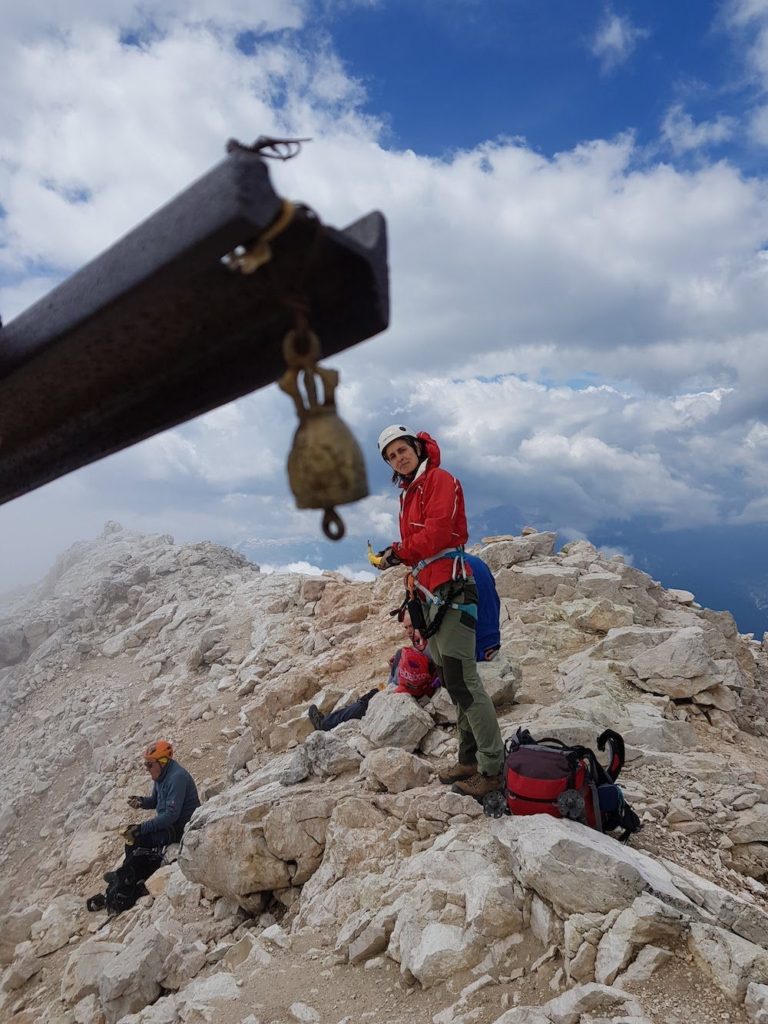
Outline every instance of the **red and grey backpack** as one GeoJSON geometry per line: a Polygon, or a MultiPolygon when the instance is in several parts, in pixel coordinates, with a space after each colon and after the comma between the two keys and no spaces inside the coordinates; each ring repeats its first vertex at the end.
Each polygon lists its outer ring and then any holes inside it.
{"type": "Polygon", "coordinates": [[[642,827],[639,817],[626,802],[621,789],[615,782],[624,764],[624,744],[622,736],[612,730],[605,730],[597,739],[598,750],[603,751],[608,747],[609,763],[605,768],[590,748],[578,745],[570,746],[558,739],[549,737],[536,741],[527,729],[519,728],[514,737],[506,741],[503,774],[503,792],[487,796],[484,806],[488,816],[499,816],[504,813],[519,815],[545,813],[557,818],[571,818],[602,832],[611,832],[619,827],[623,830],[620,840],[624,842],[642,827]]]}

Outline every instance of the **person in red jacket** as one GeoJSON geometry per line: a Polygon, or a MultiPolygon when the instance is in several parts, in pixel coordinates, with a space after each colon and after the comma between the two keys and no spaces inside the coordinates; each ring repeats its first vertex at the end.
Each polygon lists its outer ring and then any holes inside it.
{"type": "Polygon", "coordinates": [[[477,615],[477,591],[469,564],[463,558],[463,546],[469,538],[461,483],[440,466],[440,449],[429,433],[416,433],[402,425],[391,425],[381,433],[378,443],[379,451],[393,471],[393,479],[401,488],[399,527],[401,538],[382,551],[379,567],[382,571],[402,563],[410,565],[429,638],[430,652],[446,689],[457,710],[459,742],[458,762],[440,774],[440,781],[480,800],[500,787],[503,758],[503,745],[495,709],[480,680],[475,663],[475,635],[477,615]]]}

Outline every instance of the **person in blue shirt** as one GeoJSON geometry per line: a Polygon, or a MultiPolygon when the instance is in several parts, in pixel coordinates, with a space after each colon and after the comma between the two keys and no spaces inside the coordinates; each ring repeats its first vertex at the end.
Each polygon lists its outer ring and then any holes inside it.
{"type": "Polygon", "coordinates": [[[128,798],[129,806],[136,809],[155,810],[155,816],[142,823],[128,826],[123,833],[126,839],[126,854],[135,852],[137,848],[158,849],[179,841],[187,824],[200,803],[195,783],[190,774],[179,762],[173,759],[173,747],[167,740],[159,739],[148,746],[144,752],[144,766],[153,782],[152,793],[147,796],[132,796],[128,798]]]}

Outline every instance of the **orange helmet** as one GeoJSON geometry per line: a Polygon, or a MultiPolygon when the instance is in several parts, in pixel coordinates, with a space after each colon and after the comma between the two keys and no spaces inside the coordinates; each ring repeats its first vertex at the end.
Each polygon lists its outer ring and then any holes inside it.
{"type": "Polygon", "coordinates": [[[143,755],[145,762],[157,761],[161,764],[167,764],[173,756],[173,748],[171,743],[164,739],[158,739],[150,744],[144,751],[143,755]]]}

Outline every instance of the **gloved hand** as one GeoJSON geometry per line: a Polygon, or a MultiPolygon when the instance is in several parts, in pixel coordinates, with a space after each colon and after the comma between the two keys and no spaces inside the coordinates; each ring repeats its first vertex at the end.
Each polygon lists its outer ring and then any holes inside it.
{"type": "Polygon", "coordinates": [[[141,807],[141,797],[136,795],[130,795],[127,800],[128,805],[132,808],[137,809],[141,807]]]}
{"type": "Polygon", "coordinates": [[[392,546],[387,547],[378,553],[380,561],[377,567],[379,571],[382,571],[395,566],[402,564],[400,558],[392,551],[392,546]]]}
{"type": "Polygon", "coordinates": [[[135,842],[138,835],[139,825],[137,824],[129,824],[121,830],[121,835],[126,845],[134,845],[135,842]]]}

